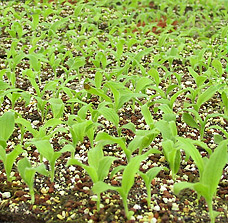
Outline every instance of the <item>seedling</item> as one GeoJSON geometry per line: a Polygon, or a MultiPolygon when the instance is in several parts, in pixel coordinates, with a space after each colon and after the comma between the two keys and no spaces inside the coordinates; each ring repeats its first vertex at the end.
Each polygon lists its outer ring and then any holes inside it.
{"type": "Polygon", "coordinates": [[[131,160],[124,169],[123,175],[122,178],[122,183],[120,187],[115,187],[108,184],[104,182],[100,181],[96,182],[93,187],[92,189],[94,193],[99,194],[107,190],[113,190],[117,191],[120,195],[122,199],[126,217],[130,220],[132,216],[134,213],[133,211],[129,211],[128,206],[127,198],[131,188],[132,187],[134,183],[134,179],[137,172],[142,161],[146,159],[153,151],[148,151],[148,152],[142,155],[137,156],[132,158],[131,160]]]}
{"type": "Polygon", "coordinates": [[[143,178],[147,191],[147,196],[146,201],[147,199],[147,205],[149,209],[151,206],[151,182],[157,175],[162,169],[163,171],[163,169],[168,171],[168,168],[162,167],[154,167],[152,168],[145,173],[144,173],[140,171],[139,172],[140,176],[143,178]]]}
{"type": "Polygon", "coordinates": [[[211,221],[213,223],[215,222],[215,218],[218,216],[219,212],[214,211],[212,206],[212,202],[213,198],[216,194],[216,190],[222,175],[223,171],[223,169],[227,161],[227,147],[228,141],[224,139],[219,145],[212,154],[209,159],[206,159],[205,165],[203,170],[201,173],[200,177],[200,181],[196,183],[181,182],[174,185],[174,191],[177,195],[182,189],[189,188],[196,191],[198,195],[203,196],[205,199],[209,209],[209,213],[211,221]]]}
{"type": "Polygon", "coordinates": [[[203,140],[205,129],[207,122],[210,118],[216,117],[220,117],[224,116],[222,114],[218,114],[214,113],[215,114],[209,114],[203,119],[198,112],[192,109],[184,109],[188,112],[183,113],[183,119],[187,125],[188,124],[191,127],[198,129],[200,133],[200,140],[203,140]],[[190,114],[192,113],[193,115],[190,114]]]}
{"type": "Polygon", "coordinates": [[[49,162],[50,166],[50,171],[48,172],[51,178],[51,182],[55,182],[54,181],[55,163],[57,159],[61,156],[61,154],[68,151],[72,153],[74,152],[74,148],[67,146],[63,147],[60,151],[56,152],[54,150],[51,144],[48,140],[41,140],[37,141],[33,140],[30,144],[31,144],[35,145],[37,149],[41,156],[41,163],[44,156],[49,162]]]}
{"type": "Polygon", "coordinates": [[[31,203],[34,204],[35,200],[34,184],[34,180],[35,174],[36,172],[46,176],[48,176],[49,173],[48,172],[45,168],[45,166],[46,165],[42,164],[36,167],[32,167],[32,166],[28,159],[26,157],[18,161],[17,166],[18,170],[20,174],[20,175],[29,188],[29,190],[31,197],[31,203]]]}
{"type": "MultiPolygon", "coordinates": [[[[113,161],[117,159],[117,158],[110,156],[104,156],[103,151],[103,146],[100,144],[98,144],[88,152],[88,164],[90,165],[86,165],[82,163],[78,160],[74,158],[72,158],[67,162],[67,166],[72,165],[77,165],[81,167],[86,170],[87,174],[88,173],[92,180],[94,184],[97,182],[103,182],[103,181],[107,176],[109,172],[110,167],[113,161]]],[[[100,208],[100,193],[102,193],[98,191],[97,193],[95,192],[97,195],[97,209],[99,212],[100,208]]]]}
{"type": "MultiPolygon", "coordinates": [[[[11,176],[11,172],[13,165],[16,161],[16,158],[25,150],[23,150],[21,145],[17,145],[14,149],[14,150],[7,154],[5,149],[1,144],[0,146],[0,159],[3,163],[7,178],[8,181],[11,181],[16,178],[11,176]]],[[[0,143],[2,144],[4,143],[0,143]]]]}

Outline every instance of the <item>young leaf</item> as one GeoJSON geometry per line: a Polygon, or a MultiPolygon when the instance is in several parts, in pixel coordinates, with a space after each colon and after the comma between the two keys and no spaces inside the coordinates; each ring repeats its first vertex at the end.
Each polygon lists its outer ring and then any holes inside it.
{"type": "Polygon", "coordinates": [[[0,145],[0,160],[2,160],[4,165],[5,171],[7,176],[7,180],[10,181],[14,178],[12,178],[11,179],[10,174],[14,163],[19,154],[20,154],[24,151],[23,150],[21,145],[17,145],[13,151],[7,154],[6,153],[4,148],[0,145]]]}
{"type": "Polygon", "coordinates": [[[198,111],[201,105],[207,101],[211,98],[213,97],[216,92],[217,91],[218,91],[221,86],[222,85],[213,85],[211,86],[201,94],[199,96],[196,103],[197,108],[196,110],[198,111]]]}
{"type": "Polygon", "coordinates": [[[46,176],[48,175],[48,171],[45,169],[45,165],[43,164],[37,167],[32,167],[30,163],[27,158],[22,158],[24,159],[19,160],[17,164],[17,167],[20,174],[25,183],[28,185],[30,192],[31,198],[31,202],[33,205],[35,201],[34,190],[34,185],[33,187],[35,173],[37,172],[41,173],[41,174],[46,176]]]}
{"type": "Polygon", "coordinates": [[[108,120],[114,124],[114,126],[118,128],[119,121],[119,117],[117,113],[116,113],[114,109],[106,107],[102,107],[98,110],[100,114],[101,114],[108,120]]]}
{"type": "Polygon", "coordinates": [[[191,127],[199,129],[199,126],[198,125],[191,115],[187,113],[183,113],[182,117],[183,117],[184,122],[190,126],[191,127]]]}
{"type": "Polygon", "coordinates": [[[149,105],[145,104],[141,107],[141,111],[145,119],[146,123],[149,127],[151,129],[155,128],[154,127],[154,121],[150,111],[149,110],[148,106],[149,105]]]}
{"type": "Polygon", "coordinates": [[[15,116],[14,112],[9,111],[9,112],[4,113],[0,118],[0,139],[6,141],[9,139],[12,134],[14,130],[15,123],[15,119],[14,116],[15,116]]]}
{"type": "Polygon", "coordinates": [[[219,74],[220,77],[223,73],[223,70],[221,62],[217,59],[214,59],[212,62],[212,66],[216,68],[219,74]]]}
{"type": "Polygon", "coordinates": [[[143,90],[144,90],[146,86],[154,84],[152,83],[154,82],[150,79],[146,77],[143,77],[139,78],[139,79],[136,84],[135,92],[138,93],[143,90]]]}
{"type": "Polygon", "coordinates": [[[148,72],[149,75],[154,78],[156,85],[157,86],[159,86],[160,81],[159,74],[157,70],[153,68],[151,68],[148,72]]]}
{"type": "Polygon", "coordinates": [[[50,105],[51,103],[51,107],[53,114],[54,118],[61,118],[63,115],[64,109],[64,105],[63,101],[59,98],[51,98],[49,101],[50,105]]]}
{"type": "Polygon", "coordinates": [[[180,145],[180,149],[183,149],[186,153],[190,155],[196,164],[199,170],[200,174],[201,177],[204,170],[204,163],[201,155],[197,149],[195,147],[190,139],[179,137],[177,137],[178,140],[180,144],[178,145],[180,145]]]}

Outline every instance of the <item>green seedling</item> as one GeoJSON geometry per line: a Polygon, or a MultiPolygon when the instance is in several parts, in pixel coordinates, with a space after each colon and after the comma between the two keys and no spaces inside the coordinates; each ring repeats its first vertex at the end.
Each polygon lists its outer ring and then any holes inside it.
{"type": "Polygon", "coordinates": [[[102,52],[98,52],[96,55],[94,60],[92,60],[92,62],[95,66],[97,68],[101,68],[105,69],[106,67],[106,66],[111,62],[107,60],[106,55],[102,52]]]}
{"type": "Polygon", "coordinates": [[[29,93],[26,92],[21,90],[22,89],[15,88],[6,83],[2,81],[0,81],[0,102],[1,104],[4,100],[6,96],[11,102],[12,109],[14,109],[14,107],[16,102],[20,97],[25,100],[26,104],[28,104],[30,100],[30,96],[29,93]]]}
{"type": "Polygon", "coordinates": [[[118,192],[120,195],[122,199],[126,217],[130,220],[130,219],[134,213],[133,211],[129,211],[128,207],[128,203],[127,198],[131,188],[133,186],[136,173],[137,173],[140,165],[142,161],[146,159],[153,151],[149,151],[145,153],[145,154],[134,157],[131,160],[124,169],[123,175],[122,178],[122,183],[120,187],[115,187],[108,184],[104,182],[100,181],[96,182],[93,187],[92,189],[95,194],[100,194],[105,191],[109,190],[113,190],[118,192]]]}
{"type": "Polygon", "coordinates": [[[168,53],[165,55],[165,56],[169,63],[169,67],[170,71],[173,71],[173,60],[176,59],[181,59],[181,56],[179,55],[178,48],[173,46],[172,46],[170,50],[166,52],[168,53]]]}
{"type": "MultiPolygon", "coordinates": [[[[117,159],[116,157],[108,156],[104,156],[103,151],[103,146],[100,144],[98,144],[88,152],[88,164],[90,165],[86,165],[82,163],[78,160],[74,158],[72,158],[67,162],[67,166],[72,165],[77,165],[81,167],[86,170],[87,174],[88,173],[94,184],[98,182],[103,182],[104,180],[107,176],[109,172],[110,167],[113,161],[117,159]]],[[[100,192],[95,192],[97,195],[97,209],[99,212],[100,208],[100,192]]]]}
{"type": "Polygon", "coordinates": [[[140,171],[139,172],[140,176],[143,178],[147,191],[147,196],[146,201],[147,199],[147,204],[148,208],[151,208],[151,182],[157,175],[161,170],[167,170],[168,172],[168,168],[164,167],[154,167],[152,168],[145,173],[144,173],[140,171]]]}
{"type": "MultiPolygon", "coordinates": [[[[141,130],[143,131],[138,130],[135,137],[130,143],[128,147],[126,147],[126,143],[124,138],[122,137],[117,137],[111,136],[107,133],[103,132],[99,132],[96,137],[95,141],[102,144],[104,147],[104,145],[113,144],[118,144],[124,152],[126,156],[128,163],[131,159],[131,156],[133,152],[139,148],[139,155],[141,155],[143,149],[149,146],[156,136],[157,136],[158,132],[156,129],[155,129],[147,131],[148,130],[141,130]]],[[[155,149],[153,149],[151,150],[155,153],[159,153],[159,151],[155,149]]]]}
{"type": "Polygon", "coordinates": [[[43,157],[47,159],[48,160],[50,165],[50,169],[49,174],[51,178],[51,182],[55,182],[54,181],[55,165],[56,161],[62,154],[62,153],[66,152],[70,151],[68,152],[74,153],[74,148],[71,147],[67,145],[63,147],[60,151],[56,152],[54,150],[51,144],[48,140],[41,140],[37,141],[33,140],[27,144],[31,144],[35,145],[37,149],[41,156],[41,163],[43,159],[43,157]]]}
{"type": "Polygon", "coordinates": [[[63,25],[67,22],[68,18],[66,17],[67,18],[63,18],[57,21],[56,21],[52,24],[51,25],[49,29],[48,34],[49,37],[53,37],[55,36],[58,29],[61,28],[62,28],[63,25]]]}
{"type": "MultiPolygon", "coordinates": [[[[211,99],[220,88],[223,87],[223,84],[217,84],[210,86],[205,90],[202,92],[203,87],[194,90],[194,89],[189,88],[187,89],[191,92],[189,96],[188,94],[187,97],[191,97],[189,98],[191,99],[193,104],[186,104],[185,107],[187,107],[191,106],[198,112],[201,106],[206,102],[211,99]],[[198,97],[195,102],[196,95],[198,97]]],[[[206,86],[204,85],[203,85],[204,87],[206,86]]]]}
{"type": "Polygon", "coordinates": [[[162,144],[163,151],[165,158],[169,164],[170,168],[172,172],[172,178],[175,180],[177,172],[179,171],[181,157],[180,150],[177,144],[177,129],[175,121],[171,120],[161,120],[157,122],[156,122],[155,126],[162,134],[163,141],[162,144]]]}
{"type": "Polygon", "coordinates": [[[221,62],[217,59],[214,59],[212,62],[212,66],[216,69],[218,74],[219,74],[219,77],[223,77],[222,76],[224,72],[223,66],[221,62]]]}
{"type": "Polygon", "coordinates": [[[217,117],[221,117],[224,115],[222,114],[215,113],[213,114],[209,114],[203,119],[198,112],[192,109],[186,109],[184,110],[188,112],[184,112],[182,116],[185,123],[189,125],[190,127],[198,129],[200,133],[200,140],[204,140],[203,139],[205,132],[205,128],[207,123],[210,118],[217,117]],[[193,115],[190,114],[192,113],[193,115]]]}
{"type": "MultiPolygon", "coordinates": [[[[107,90],[110,89],[113,94],[114,100],[114,108],[116,112],[121,108],[122,108],[123,105],[131,100],[135,100],[138,98],[146,97],[148,95],[136,92],[132,92],[130,89],[126,88],[123,84],[118,82],[118,83],[111,81],[109,81],[104,85],[107,90]]],[[[138,85],[137,91],[139,91],[142,89],[141,86],[138,85]]],[[[112,104],[113,104],[112,100],[111,103],[112,104]]]]}
{"type": "Polygon", "coordinates": [[[69,58],[66,63],[66,64],[69,68],[68,72],[67,73],[67,78],[69,77],[69,73],[74,70],[75,70],[79,78],[80,78],[79,68],[84,66],[85,64],[85,58],[81,57],[76,57],[78,58],[71,57],[73,58],[69,58]]]}
{"type": "MultiPolygon", "coordinates": [[[[143,150],[144,149],[148,147],[149,147],[152,142],[157,136],[159,133],[159,131],[155,128],[151,130],[138,130],[135,132],[135,136],[133,140],[129,143],[128,147],[128,150],[132,151],[131,152],[131,154],[136,151],[135,150],[139,149],[139,150],[138,154],[141,155],[143,150]]],[[[157,150],[154,150],[154,153],[157,153],[157,150]]]]}
{"type": "Polygon", "coordinates": [[[26,131],[30,132],[33,136],[33,139],[36,140],[48,140],[57,132],[62,132],[66,131],[66,129],[62,127],[56,127],[61,124],[62,124],[62,121],[58,119],[50,119],[44,123],[44,125],[39,128],[39,130],[34,129],[31,124],[31,122],[30,122],[25,119],[18,116],[15,121],[18,126],[19,126],[21,133],[21,143],[23,143],[23,141],[24,135],[26,131]]]}
{"type": "Polygon", "coordinates": [[[0,146],[0,159],[3,163],[7,178],[8,181],[11,181],[15,179],[16,178],[11,176],[11,172],[14,162],[15,164],[16,158],[25,150],[23,150],[21,145],[17,145],[11,153],[6,154],[6,152],[5,148],[1,145],[0,146]]]}
{"type": "Polygon", "coordinates": [[[46,165],[42,164],[36,167],[32,167],[32,166],[28,159],[26,157],[18,161],[17,166],[19,172],[21,177],[27,185],[29,188],[29,190],[31,198],[31,203],[34,204],[35,200],[34,183],[34,181],[35,173],[39,173],[43,175],[48,176],[49,173],[48,172],[45,168],[45,166],[46,165]]]}
{"type": "Polygon", "coordinates": [[[146,123],[149,127],[151,130],[155,127],[154,125],[154,121],[150,111],[148,107],[148,104],[143,104],[145,105],[141,106],[141,112],[144,118],[146,123]]]}
{"type": "Polygon", "coordinates": [[[207,79],[207,76],[205,75],[198,75],[194,70],[192,67],[188,67],[189,72],[194,79],[197,86],[197,89],[201,90],[200,89],[202,85],[206,86],[204,84],[207,79]]]}
{"type": "Polygon", "coordinates": [[[131,151],[126,147],[126,143],[124,138],[122,137],[116,137],[112,136],[107,133],[103,132],[99,132],[96,137],[95,141],[102,145],[102,146],[114,144],[118,144],[124,152],[126,156],[128,161],[130,160],[131,155],[131,151]]]}
{"type": "Polygon", "coordinates": [[[12,108],[13,109],[14,109],[16,102],[21,98],[22,101],[24,99],[26,105],[28,105],[30,101],[31,95],[28,93],[24,91],[20,91],[19,89],[12,89],[9,91],[11,91],[10,93],[6,95],[11,102],[12,108]]]}
{"type": "Polygon", "coordinates": [[[199,171],[199,172],[201,176],[204,170],[204,165],[205,167],[204,161],[198,149],[196,149],[195,145],[199,146],[207,151],[210,156],[212,153],[211,149],[207,147],[208,146],[204,143],[200,141],[192,140],[187,138],[177,137],[178,142],[177,144],[179,149],[183,149],[184,150],[186,154],[186,158],[185,160],[186,162],[189,158],[190,157],[193,159],[199,171]]]}
{"type": "Polygon", "coordinates": [[[192,69],[197,69],[195,68],[199,67],[200,74],[202,74],[203,68],[204,67],[208,68],[207,67],[206,60],[204,56],[206,49],[201,49],[203,50],[195,50],[195,54],[194,56],[190,56],[189,59],[191,66],[192,67],[194,68],[192,69]]]}
{"type": "Polygon", "coordinates": [[[27,32],[28,31],[24,31],[22,25],[19,21],[14,21],[11,26],[11,29],[8,29],[8,32],[12,38],[16,38],[21,39],[23,35],[24,36],[27,32]]]}
{"type": "Polygon", "coordinates": [[[196,191],[198,195],[203,196],[205,199],[209,209],[209,213],[211,221],[213,223],[215,222],[215,218],[218,216],[219,212],[214,211],[213,208],[213,203],[212,202],[213,198],[216,194],[217,187],[221,178],[223,171],[223,169],[227,161],[227,147],[228,141],[224,139],[218,146],[212,154],[209,159],[206,159],[206,160],[203,171],[201,173],[200,177],[200,181],[196,183],[183,182],[177,183],[174,186],[174,191],[177,195],[182,189],[189,188],[196,191]]]}

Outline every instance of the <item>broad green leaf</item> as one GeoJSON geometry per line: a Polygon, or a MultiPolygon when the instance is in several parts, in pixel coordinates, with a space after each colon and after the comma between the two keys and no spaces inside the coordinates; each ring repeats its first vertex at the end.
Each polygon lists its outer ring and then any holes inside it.
{"type": "Polygon", "coordinates": [[[59,98],[52,98],[50,99],[49,100],[50,105],[51,103],[51,107],[53,114],[54,118],[59,118],[63,116],[64,109],[64,105],[63,101],[59,98]]]}
{"type": "Polygon", "coordinates": [[[86,121],[83,122],[74,124],[70,129],[70,130],[72,137],[73,141],[73,145],[76,146],[79,141],[83,141],[85,134],[86,125],[86,121]]]}
{"type": "Polygon", "coordinates": [[[46,129],[52,127],[50,128],[55,128],[56,126],[61,124],[63,122],[59,119],[57,118],[53,118],[48,120],[47,120],[43,126],[42,128],[46,129]]]}
{"type": "Polygon", "coordinates": [[[56,21],[50,26],[48,34],[49,37],[55,34],[56,34],[57,29],[65,23],[68,19],[67,16],[66,18],[62,18],[61,20],[56,21]]]}
{"type": "Polygon", "coordinates": [[[148,176],[148,180],[151,184],[151,182],[157,175],[160,171],[164,169],[164,167],[154,167],[152,168],[148,171],[146,173],[147,178],[148,176]]]}
{"type": "Polygon", "coordinates": [[[217,90],[219,90],[220,86],[221,85],[213,85],[211,86],[201,94],[199,96],[196,103],[198,109],[199,111],[200,106],[207,101],[213,97],[217,90]]]}
{"type": "Polygon", "coordinates": [[[170,85],[167,87],[166,93],[167,95],[174,89],[178,87],[178,85],[174,84],[170,85]]]}
{"type": "Polygon", "coordinates": [[[98,110],[100,114],[102,114],[106,119],[114,124],[114,126],[118,128],[119,121],[119,117],[117,113],[116,113],[114,109],[106,107],[103,107],[98,110]]]}
{"type": "Polygon", "coordinates": [[[4,113],[0,118],[0,139],[2,139],[6,141],[9,139],[12,134],[14,130],[15,122],[15,116],[14,112],[9,111],[9,112],[4,113]]]}
{"type": "Polygon", "coordinates": [[[219,134],[215,134],[214,137],[214,141],[217,145],[225,139],[220,135],[219,134]]]}
{"type": "Polygon", "coordinates": [[[169,124],[170,129],[173,137],[176,137],[177,135],[177,131],[176,122],[174,121],[170,121],[169,124]]]}
{"type": "Polygon", "coordinates": [[[22,125],[22,128],[26,128],[34,137],[38,134],[38,131],[34,129],[33,128],[30,122],[23,118],[19,118],[21,117],[17,118],[16,118],[15,122],[17,123],[15,124],[19,124],[22,125]]]}
{"type": "Polygon", "coordinates": [[[124,40],[126,39],[120,39],[117,44],[116,46],[117,50],[116,55],[117,53],[117,59],[119,60],[121,57],[123,53],[123,46],[126,41],[124,40]]]}
{"type": "Polygon", "coordinates": [[[103,90],[94,88],[92,87],[88,88],[90,89],[86,89],[86,90],[88,93],[96,95],[102,97],[105,101],[109,102],[113,103],[112,102],[111,98],[106,95],[103,90]]]}
{"type": "Polygon", "coordinates": [[[116,137],[112,136],[105,132],[99,132],[96,137],[95,141],[99,143],[101,143],[101,145],[114,144],[116,143],[120,145],[119,146],[123,149],[126,154],[127,150],[125,142],[125,139],[121,137],[116,137]]]}
{"type": "Polygon", "coordinates": [[[204,163],[201,155],[198,150],[197,150],[193,144],[193,143],[190,139],[179,137],[177,137],[177,138],[180,143],[179,146],[180,144],[180,149],[183,149],[186,153],[190,155],[196,164],[199,170],[200,174],[200,176],[202,176],[204,169],[204,163]]]}
{"type": "Polygon", "coordinates": [[[168,139],[162,142],[162,146],[166,160],[167,160],[174,176],[174,178],[179,169],[180,163],[180,149],[175,146],[173,141],[168,139]]]}
{"type": "Polygon", "coordinates": [[[93,183],[98,182],[98,177],[97,172],[94,167],[85,165],[86,164],[82,164],[81,162],[74,158],[70,159],[69,159],[66,165],[66,166],[73,165],[77,165],[81,167],[86,170],[86,171],[90,177],[92,179],[93,183]]]}
{"type": "Polygon", "coordinates": [[[141,111],[145,119],[146,123],[150,128],[151,130],[154,126],[154,121],[150,111],[149,110],[148,106],[149,105],[145,104],[141,107],[141,111]]]}
{"type": "Polygon", "coordinates": [[[122,93],[120,99],[119,98],[119,103],[116,109],[118,110],[118,109],[122,108],[125,103],[130,101],[130,100],[134,98],[134,99],[139,98],[147,97],[147,95],[145,94],[139,93],[135,93],[131,92],[133,93],[122,93]]]}
{"type": "Polygon", "coordinates": [[[175,194],[179,194],[181,190],[188,188],[194,190],[194,187],[195,183],[183,182],[177,182],[179,183],[175,183],[174,186],[174,192],[175,194]]]}
{"type": "Polygon", "coordinates": [[[159,133],[156,128],[151,130],[138,130],[134,138],[129,144],[128,148],[131,152],[132,153],[139,148],[139,154],[141,154],[142,150],[150,145],[151,143],[158,134],[159,133]]]}
{"type": "Polygon", "coordinates": [[[108,184],[101,181],[99,181],[97,182],[93,185],[92,190],[95,194],[99,194],[105,191],[110,190],[115,190],[118,188],[110,185],[108,185],[108,184]]]}
{"type": "Polygon", "coordinates": [[[160,108],[164,113],[165,114],[173,114],[173,110],[166,104],[163,104],[159,106],[159,110],[160,108]]]}
{"type": "Polygon", "coordinates": [[[151,68],[148,72],[149,75],[154,78],[156,85],[157,87],[159,85],[160,81],[159,75],[158,71],[154,68],[151,68]]]}
{"type": "Polygon", "coordinates": [[[87,115],[88,110],[92,107],[92,103],[91,105],[90,103],[86,105],[81,107],[79,111],[78,112],[78,116],[83,120],[85,120],[87,115]]]}
{"type": "Polygon", "coordinates": [[[41,71],[40,70],[41,65],[39,60],[37,59],[39,58],[32,54],[26,56],[29,58],[31,68],[32,68],[37,72],[41,71]]]}
{"type": "Polygon", "coordinates": [[[101,72],[97,71],[95,74],[95,87],[99,89],[101,87],[103,76],[101,72]]]}
{"type": "Polygon", "coordinates": [[[76,6],[74,10],[74,15],[76,18],[80,15],[82,10],[84,7],[84,5],[83,4],[79,4],[78,6],[77,4],[77,8],[76,6]]]}
{"type": "Polygon", "coordinates": [[[223,70],[221,62],[217,59],[214,59],[212,62],[212,66],[216,68],[220,76],[223,74],[223,70]]]}
{"type": "Polygon", "coordinates": [[[147,154],[142,154],[144,155],[138,155],[140,156],[133,157],[124,170],[122,179],[122,183],[121,188],[122,188],[124,193],[127,194],[128,194],[130,190],[134,183],[135,175],[138,170],[141,163],[141,162],[147,158],[147,154]]]}
{"type": "Polygon", "coordinates": [[[134,124],[130,122],[126,124],[125,124],[118,128],[121,130],[124,129],[128,129],[132,131],[134,134],[136,131],[136,129],[134,124]]]}
{"type": "Polygon", "coordinates": [[[208,129],[214,129],[212,128],[220,130],[225,136],[228,140],[228,133],[225,129],[218,125],[211,125],[213,126],[209,126],[208,129]]]}
{"type": "Polygon", "coordinates": [[[182,117],[183,117],[184,122],[191,127],[199,129],[199,126],[198,125],[191,115],[187,113],[183,113],[182,117]]]}
{"type": "Polygon", "coordinates": [[[195,140],[191,140],[191,142],[195,145],[199,146],[207,151],[210,156],[212,154],[212,150],[207,146],[207,144],[201,141],[195,140]]]}
{"type": "Polygon", "coordinates": [[[155,127],[162,133],[163,140],[170,139],[172,139],[172,133],[167,121],[163,120],[161,120],[155,123],[155,127]]]}
{"type": "Polygon", "coordinates": [[[74,145],[68,144],[67,144],[58,152],[65,153],[63,152],[68,152],[68,151],[72,153],[70,154],[74,154],[75,150],[76,149],[72,146],[74,145]]]}
{"type": "Polygon", "coordinates": [[[101,144],[97,144],[96,146],[88,151],[88,162],[90,166],[95,168],[96,172],[98,169],[100,160],[104,157],[103,150],[103,146],[101,144]]]}
{"type": "Polygon", "coordinates": [[[162,36],[160,37],[158,42],[158,46],[161,47],[163,46],[165,42],[168,37],[168,35],[166,34],[162,34],[164,35],[160,35],[162,36]]]}
{"type": "Polygon", "coordinates": [[[202,177],[200,178],[200,182],[203,184],[208,186],[209,188],[209,192],[210,196],[213,196],[214,195],[223,172],[223,169],[226,163],[227,159],[227,148],[228,140],[225,140],[221,142],[212,154],[209,159],[204,168],[204,171],[202,177]]]}
{"type": "Polygon", "coordinates": [[[32,144],[34,144],[37,148],[37,149],[42,156],[43,156],[50,162],[52,159],[54,154],[54,150],[51,145],[51,143],[47,140],[40,140],[38,141],[33,141],[32,144]]]}
{"type": "Polygon", "coordinates": [[[5,148],[1,145],[0,146],[0,160],[4,161],[2,162],[4,163],[6,159],[6,152],[5,148]]]}
{"type": "Polygon", "coordinates": [[[150,79],[146,77],[143,77],[139,78],[139,79],[136,84],[135,92],[138,93],[143,90],[144,90],[146,86],[153,84],[153,81],[150,79]]]}
{"type": "Polygon", "coordinates": [[[191,75],[194,79],[198,87],[197,79],[199,75],[196,73],[192,67],[188,67],[188,69],[191,75]]]}
{"type": "Polygon", "coordinates": [[[16,159],[19,155],[20,154],[24,151],[22,148],[22,146],[18,144],[13,151],[6,155],[6,158],[4,163],[4,167],[7,175],[7,179],[10,179],[10,173],[12,169],[13,165],[16,160],[16,159]]]}
{"type": "Polygon", "coordinates": [[[99,181],[103,181],[107,176],[109,172],[110,167],[113,161],[117,159],[116,157],[106,156],[102,158],[99,162],[99,166],[97,171],[98,175],[98,179],[99,181]]]}

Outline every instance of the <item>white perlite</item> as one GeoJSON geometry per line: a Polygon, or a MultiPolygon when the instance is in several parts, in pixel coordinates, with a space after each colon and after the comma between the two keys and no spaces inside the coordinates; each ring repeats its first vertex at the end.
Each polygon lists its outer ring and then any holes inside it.
{"type": "Polygon", "coordinates": [[[179,206],[175,203],[173,203],[172,206],[172,210],[174,211],[178,211],[179,210],[179,206]]]}
{"type": "Polygon", "coordinates": [[[11,197],[11,193],[9,192],[3,192],[2,194],[2,198],[5,199],[7,199],[11,197]]]}

